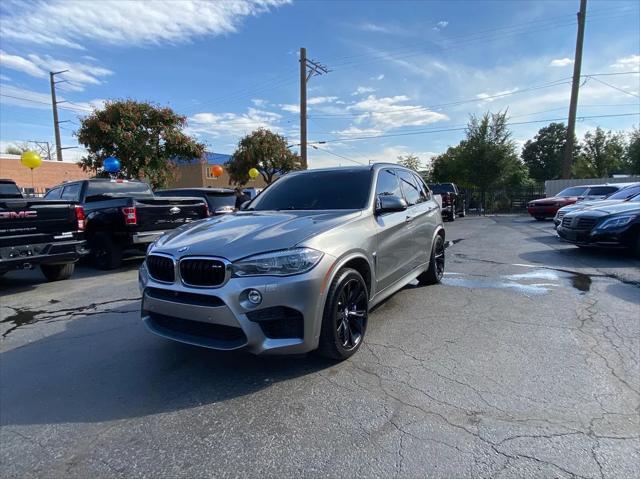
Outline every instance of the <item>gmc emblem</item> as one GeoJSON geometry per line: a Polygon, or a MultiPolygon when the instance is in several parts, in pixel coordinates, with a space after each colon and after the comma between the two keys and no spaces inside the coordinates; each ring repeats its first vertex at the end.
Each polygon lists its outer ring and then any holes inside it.
{"type": "Polygon", "coordinates": [[[32,219],[37,218],[37,211],[31,210],[25,211],[20,211],[0,212],[0,219],[32,219]]]}

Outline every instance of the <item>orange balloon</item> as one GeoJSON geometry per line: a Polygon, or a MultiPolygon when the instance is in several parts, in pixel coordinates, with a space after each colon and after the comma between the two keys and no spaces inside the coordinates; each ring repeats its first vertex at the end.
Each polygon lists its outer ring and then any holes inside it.
{"type": "Polygon", "coordinates": [[[212,173],[215,178],[220,177],[223,173],[223,169],[220,165],[216,165],[212,167],[212,173]]]}

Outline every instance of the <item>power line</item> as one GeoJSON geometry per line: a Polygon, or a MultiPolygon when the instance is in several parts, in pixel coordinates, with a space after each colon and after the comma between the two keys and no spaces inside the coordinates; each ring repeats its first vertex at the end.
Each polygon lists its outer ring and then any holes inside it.
{"type": "MultiPolygon", "coordinates": [[[[394,137],[415,135],[465,130],[468,127],[460,127],[441,129],[435,129],[415,131],[392,134],[374,135],[336,139],[308,142],[309,145],[325,144],[338,142],[357,141],[371,139],[394,137]]],[[[582,121],[591,119],[602,118],[623,117],[640,115],[639,111],[634,113],[628,113],[603,115],[581,116],[577,118],[582,121]]],[[[558,121],[566,121],[565,117],[561,118],[556,118],[507,123],[508,126],[516,126],[537,123],[548,123],[558,121]]]]}
{"type": "Polygon", "coordinates": [[[640,95],[634,93],[615,86],[597,78],[591,77],[589,77],[596,81],[609,87],[618,91],[634,97],[640,98],[640,95]]]}
{"type": "Polygon", "coordinates": [[[347,157],[333,152],[329,150],[321,148],[313,144],[309,145],[314,149],[318,150],[323,151],[337,157],[350,161],[354,162],[358,164],[364,165],[365,163],[347,157]]]}

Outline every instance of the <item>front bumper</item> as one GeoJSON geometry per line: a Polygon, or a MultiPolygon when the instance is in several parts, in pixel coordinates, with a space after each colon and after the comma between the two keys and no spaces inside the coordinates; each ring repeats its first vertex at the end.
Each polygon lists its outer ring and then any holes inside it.
{"type": "Polygon", "coordinates": [[[144,263],[139,273],[139,284],[142,294],[141,317],[151,331],[166,338],[194,345],[223,350],[243,349],[255,354],[295,354],[308,352],[317,348],[328,280],[335,258],[325,254],[318,265],[305,274],[283,277],[264,276],[260,277],[232,278],[223,286],[215,288],[198,288],[185,286],[178,280],[171,284],[161,283],[150,277],[144,263]],[[302,322],[299,335],[288,337],[273,337],[272,328],[268,328],[250,313],[260,311],[278,311],[278,308],[298,313],[296,317],[302,322]],[[248,289],[257,289],[262,295],[262,302],[256,306],[250,304],[241,294],[248,289]]]}
{"type": "Polygon", "coordinates": [[[134,233],[131,237],[131,244],[147,244],[151,243],[161,236],[166,232],[164,231],[150,231],[148,232],[144,232],[134,233]]]}
{"type": "Polygon", "coordinates": [[[528,213],[533,217],[554,217],[561,206],[528,206],[527,209],[528,213]]]}
{"type": "Polygon", "coordinates": [[[28,269],[36,265],[45,264],[59,264],[72,263],[77,261],[83,256],[89,253],[85,247],[87,243],[83,240],[59,241],[58,242],[33,244],[0,248],[0,271],[4,272],[13,270],[24,269],[28,269]]]}
{"type": "Polygon", "coordinates": [[[560,238],[567,242],[578,245],[585,246],[590,246],[608,248],[626,248],[631,246],[629,231],[628,227],[604,230],[596,228],[592,230],[579,230],[558,226],[557,231],[560,238]]]}

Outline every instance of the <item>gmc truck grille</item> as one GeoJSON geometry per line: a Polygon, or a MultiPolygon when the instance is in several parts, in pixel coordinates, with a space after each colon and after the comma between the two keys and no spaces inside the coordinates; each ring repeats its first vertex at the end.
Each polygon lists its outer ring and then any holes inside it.
{"type": "Polygon", "coordinates": [[[149,255],[146,259],[147,268],[151,277],[161,282],[172,283],[175,281],[175,273],[173,261],[172,259],[164,256],[154,255],[149,255]]]}
{"type": "Polygon", "coordinates": [[[211,287],[218,286],[224,283],[226,275],[226,266],[222,261],[213,259],[192,258],[185,258],[180,261],[180,273],[183,283],[190,286],[211,287]]]}

